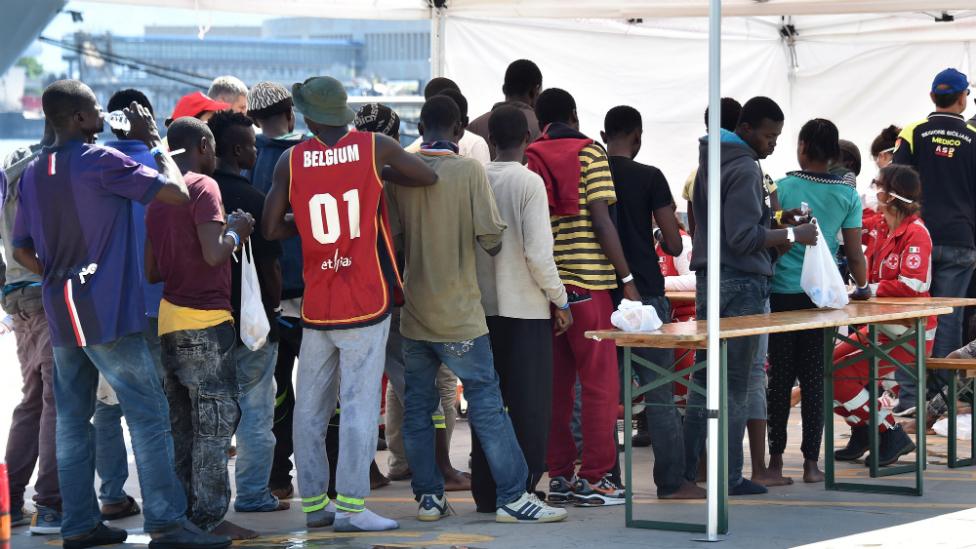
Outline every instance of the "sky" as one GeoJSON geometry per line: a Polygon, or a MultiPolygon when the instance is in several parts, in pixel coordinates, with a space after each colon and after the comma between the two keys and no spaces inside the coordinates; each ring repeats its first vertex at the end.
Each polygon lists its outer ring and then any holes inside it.
{"type": "MultiPolygon", "coordinates": [[[[265,20],[274,16],[254,14],[240,14],[207,10],[192,10],[135,6],[79,1],[69,1],[65,9],[82,12],[84,19],[83,23],[74,23],[70,14],[62,13],[55,17],[42,34],[47,37],[59,39],[65,35],[78,31],[93,33],[102,33],[108,31],[118,35],[132,36],[143,35],[145,25],[202,25],[225,26],[259,25],[265,20]]],[[[46,70],[59,72],[67,69],[67,65],[61,60],[62,49],[36,42],[25,54],[37,56],[46,70]]]]}

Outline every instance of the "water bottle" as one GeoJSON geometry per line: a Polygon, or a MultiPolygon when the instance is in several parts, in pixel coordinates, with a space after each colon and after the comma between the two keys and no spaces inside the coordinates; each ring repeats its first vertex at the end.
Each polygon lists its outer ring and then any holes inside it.
{"type": "Polygon", "coordinates": [[[105,118],[110,127],[114,131],[119,131],[126,134],[131,130],[131,124],[125,112],[120,110],[116,110],[105,116],[105,118]]]}

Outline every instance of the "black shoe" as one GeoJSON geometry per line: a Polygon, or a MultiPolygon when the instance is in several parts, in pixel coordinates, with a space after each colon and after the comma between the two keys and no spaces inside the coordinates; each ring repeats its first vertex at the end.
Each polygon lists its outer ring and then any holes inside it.
{"type": "Polygon", "coordinates": [[[869,449],[869,432],[867,426],[854,426],[851,430],[851,436],[846,447],[840,450],[836,450],[834,456],[836,461],[853,461],[858,459],[866,453],[869,449]]]}
{"type": "Polygon", "coordinates": [[[82,549],[99,546],[119,544],[124,542],[127,538],[127,534],[126,530],[107,526],[100,522],[92,531],[80,537],[63,539],[63,549],[82,549]]]}
{"type": "MultiPolygon", "coordinates": [[[[894,427],[880,434],[878,461],[878,466],[885,466],[890,465],[896,462],[900,456],[910,453],[916,449],[915,445],[899,424],[894,427]]],[[[870,461],[866,461],[866,465],[869,465],[870,461]]]]}
{"type": "Polygon", "coordinates": [[[184,520],[181,524],[177,525],[154,538],[148,543],[149,549],[223,549],[231,545],[231,539],[226,536],[219,536],[207,533],[202,530],[188,520],[184,520]]]}
{"type": "Polygon", "coordinates": [[[651,442],[650,436],[647,431],[638,431],[632,438],[632,447],[638,448],[639,447],[646,447],[650,446],[651,442]]]}

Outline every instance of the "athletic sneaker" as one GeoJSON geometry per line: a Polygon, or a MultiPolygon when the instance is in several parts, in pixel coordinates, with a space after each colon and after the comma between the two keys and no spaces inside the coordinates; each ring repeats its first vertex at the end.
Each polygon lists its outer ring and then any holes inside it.
{"type": "Polygon", "coordinates": [[[543,503],[533,494],[526,492],[517,500],[498,508],[496,512],[496,522],[503,523],[544,523],[564,521],[568,513],[565,509],[552,507],[543,503]]]}
{"type": "Polygon", "coordinates": [[[624,489],[619,486],[606,475],[599,482],[592,484],[584,479],[578,479],[574,487],[573,495],[576,506],[586,507],[599,506],[620,505],[625,503],[625,496],[624,489]]]}
{"type": "Polygon", "coordinates": [[[558,476],[550,479],[549,486],[549,493],[547,499],[548,502],[556,504],[572,503],[574,500],[574,486],[577,478],[567,479],[564,477],[558,476]]]}
{"type": "Polygon", "coordinates": [[[446,495],[439,496],[432,494],[425,494],[421,496],[417,516],[418,520],[430,522],[438,520],[453,513],[453,510],[447,500],[446,495]]]}
{"type": "Polygon", "coordinates": [[[29,530],[31,534],[40,535],[44,535],[59,534],[61,530],[61,523],[62,517],[60,512],[52,508],[36,505],[36,510],[32,518],[31,525],[29,530]]]}
{"type": "Polygon", "coordinates": [[[31,524],[32,520],[32,514],[27,509],[20,507],[20,508],[11,510],[10,515],[11,527],[25,526],[31,524]]]}
{"type": "Polygon", "coordinates": [[[916,409],[916,406],[903,406],[900,401],[899,404],[892,409],[892,414],[897,417],[914,417],[916,409]]]}

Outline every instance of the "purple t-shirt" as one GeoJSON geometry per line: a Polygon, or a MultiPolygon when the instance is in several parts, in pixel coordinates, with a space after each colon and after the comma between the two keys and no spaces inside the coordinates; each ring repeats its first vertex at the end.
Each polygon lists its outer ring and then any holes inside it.
{"type": "Polygon", "coordinates": [[[83,346],[107,343],[146,328],[138,254],[134,234],[134,223],[130,201],[135,200],[145,204],[152,200],[165,182],[165,177],[113,149],[75,141],[46,149],[28,167],[21,178],[18,207],[12,240],[15,247],[34,249],[43,267],[43,302],[54,346],[83,346]]]}

